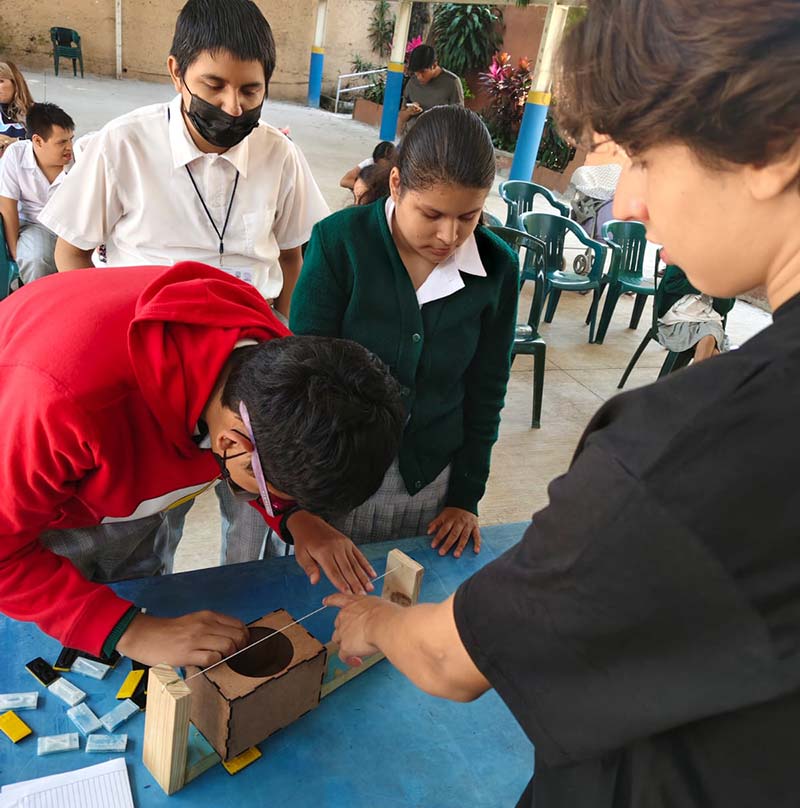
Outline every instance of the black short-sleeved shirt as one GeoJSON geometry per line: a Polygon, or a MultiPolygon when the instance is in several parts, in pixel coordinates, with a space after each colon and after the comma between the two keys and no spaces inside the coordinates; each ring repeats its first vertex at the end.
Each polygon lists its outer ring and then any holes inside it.
{"type": "Polygon", "coordinates": [[[800,331],[800,295],[777,310],[774,323],[738,350],[681,371],[654,385],[617,396],[600,409],[581,440],[569,472],[551,483],[549,506],[535,515],[521,542],[460,586],[455,598],[455,622],[468,653],[512,711],[536,747],[535,775],[519,804],[539,808],[767,808],[800,805],[800,331]]]}

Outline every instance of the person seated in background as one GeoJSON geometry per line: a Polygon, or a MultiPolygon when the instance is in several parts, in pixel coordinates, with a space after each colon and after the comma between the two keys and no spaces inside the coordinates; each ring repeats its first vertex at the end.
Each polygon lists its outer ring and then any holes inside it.
{"type": "Polygon", "coordinates": [[[383,166],[375,164],[362,168],[353,188],[354,205],[366,205],[389,195],[389,180],[391,169],[391,164],[383,166]]]}
{"type": "Polygon", "coordinates": [[[56,272],[54,254],[56,235],[38,221],[38,215],[62,180],[73,157],[74,122],[70,116],[53,103],[35,103],[29,108],[26,124],[30,140],[18,140],[8,147],[4,158],[0,163],[0,213],[3,219],[7,244],[11,255],[18,263],[22,282],[26,283],[56,272]]]}
{"type": "Polygon", "coordinates": [[[726,341],[723,320],[735,303],[735,298],[714,298],[702,293],[691,284],[683,270],[674,265],[667,265],[659,289],[658,328],[657,341],[670,351],[681,352],[694,348],[693,362],[697,363],[718,354],[726,348],[726,341]]]}
{"type": "Polygon", "coordinates": [[[374,149],[371,157],[365,159],[356,166],[350,169],[341,179],[339,183],[341,187],[352,190],[363,169],[373,165],[384,166],[391,165],[396,150],[394,143],[387,141],[381,141],[374,149]]]}
{"type": "Polygon", "coordinates": [[[14,63],[6,61],[0,61],[0,133],[4,138],[23,139],[27,136],[25,124],[25,119],[28,111],[33,102],[31,94],[24,78],[14,63]]]}
{"type": "Polygon", "coordinates": [[[418,115],[434,106],[447,105],[455,105],[464,106],[464,93],[461,79],[453,73],[443,68],[438,64],[436,52],[432,46],[423,44],[416,47],[410,54],[408,65],[410,76],[405,86],[404,93],[405,107],[399,112],[398,125],[398,132],[406,134],[415,123],[418,115]]]}

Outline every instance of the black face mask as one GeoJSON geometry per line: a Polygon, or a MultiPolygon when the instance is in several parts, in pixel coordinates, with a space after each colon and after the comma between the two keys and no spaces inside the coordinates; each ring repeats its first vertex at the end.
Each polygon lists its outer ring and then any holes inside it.
{"type": "Polygon", "coordinates": [[[222,148],[230,148],[238,144],[258,126],[263,102],[251,110],[246,111],[238,116],[233,116],[196,95],[184,84],[192,98],[187,115],[199,134],[207,141],[213,145],[222,148]]]}

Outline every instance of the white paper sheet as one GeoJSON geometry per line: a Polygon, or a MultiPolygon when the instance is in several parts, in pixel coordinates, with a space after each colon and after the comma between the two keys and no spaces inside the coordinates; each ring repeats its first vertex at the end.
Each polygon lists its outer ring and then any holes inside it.
{"type": "Polygon", "coordinates": [[[0,808],[134,808],[129,779],[124,758],[117,758],[107,762],[73,771],[4,786],[0,790],[0,808]]]}

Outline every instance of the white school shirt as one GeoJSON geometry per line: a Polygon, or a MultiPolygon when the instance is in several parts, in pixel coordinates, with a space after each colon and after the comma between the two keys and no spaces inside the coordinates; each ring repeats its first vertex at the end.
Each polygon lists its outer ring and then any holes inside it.
{"type": "MultiPolygon", "coordinates": [[[[436,265],[423,284],[415,291],[420,308],[425,304],[451,295],[463,288],[465,284],[461,276],[461,272],[486,278],[486,270],[480,258],[474,232],[454,253],[442,262],[436,265]]],[[[393,233],[393,217],[395,205],[390,195],[385,204],[385,214],[390,232],[393,233]]]]}
{"type": "Polygon", "coordinates": [[[51,184],[36,161],[32,140],[19,140],[8,146],[0,163],[0,196],[18,201],[18,210],[20,222],[36,223],[40,213],[55,190],[65,178],[66,169],[59,173],[51,184]]]}
{"type": "Polygon", "coordinates": [[[186,259],[223,267],[251,281],[268,300],[278,297],[284,281],[278,260],[280,250],[296,248],[308,240],[313,225],[330,213],[300,149],[278,130],[262,121],[243,141],[220,155],[202,153],[192,141],[181,113],[181,98],[178,94],[172,101],[141,108],[114,120],[93,136],[73,169],[40,215],[40,221],[68,242],[85,251],[106,243],[107,266],[169,265],[186,259]],[[238,170],[240,175],[224,240],[224,253],[220,259],[218,237],[189,178],[187,166],[218,229],[222,230],[238,170]]]}

